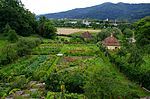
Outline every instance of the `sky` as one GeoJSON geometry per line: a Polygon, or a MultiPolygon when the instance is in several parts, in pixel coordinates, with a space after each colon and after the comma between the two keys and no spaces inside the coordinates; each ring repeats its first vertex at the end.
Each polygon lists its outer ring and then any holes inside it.
{"type": "Polygon", "coordinates": [[[88,7],[101,4],[105,2],[109,2],[116,3],[120,2],[129,3],[150,3],[150,0],[21,0],[22,2],[25,6],[25,8],[29,9],[29,10],[37,15],[42,14],[50,13],[54,13],[64,11],[70,10],[76,8],[81,8],[88,7]]]}

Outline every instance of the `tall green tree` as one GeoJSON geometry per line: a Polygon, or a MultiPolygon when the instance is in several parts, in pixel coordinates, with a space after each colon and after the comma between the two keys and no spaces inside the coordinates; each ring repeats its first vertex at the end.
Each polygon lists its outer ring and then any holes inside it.
{"type": "Polygon", "coordinates": [[[143,46],[148,46],[150,43],[150,16],[148,16],[140,20],[134,24],[135,28],[135,32],[137,40],[137,42],[136,42],[138,46],[145,47],[143,46]]]}
{"type": "Polygon", "coordinates": [[[17,33],[18,34],[23,36],[27,36],[31,34],[32,33],[34,33],[37,25],[36,26],[36,22],[35,15],[31,13],[31,12],[24,8],[24,7],[20,0],[1,0],[0,5],[0,32],[2,32],[2,29],[6,26],[4,25],[9,24],[11,28],[15,30],[17,33]]]}
{"type": "Polygon", "coordinates": [[[127,28],[125,29],[124,29],[123,33],[126,38],[131,38],[133,35],[133,31],[131,29],[127,28]]]}
{"type": "Polygon", "coordinates": [[[38,22],[38,31],[39,35],[43,36],[43,37],[52,39],[55,38],[57,29],[54,27],[54,25],[50,20],[43,16],[42,18],[41,16],[38,22]]]}
{"type": "Polygon", "coordinates": [[[107,29],[102,29],[102,31],[98,33],[96,37],[97,37],[97,41],[101,41],[104,40],[104,39],[112,34],[116,37],[119,38],[119,35],[120,37],[122,33],[120,29],[116,28],[105,28],[107,29]]]}

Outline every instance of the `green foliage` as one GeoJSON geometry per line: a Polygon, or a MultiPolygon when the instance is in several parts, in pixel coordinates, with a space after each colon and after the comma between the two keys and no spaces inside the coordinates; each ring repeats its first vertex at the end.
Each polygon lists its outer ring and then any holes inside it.
{"type": "Polygon", "coordinates": [[[7,36],[8,41],[13,42],[17,42],[18,40],[18,36],[15,31],[16,30],[10,30],[8,33],[8,38],[7,36]]]}
{"type": "Polygon", "coordinates": [[[19,39],[19,40],[16,45],[17,45],[18,49],[17,48],[18,52],[17,50],[19,56],[24,56],[30,54],[33,48],[37,46],[41,43],[41,40],[39,39],[34,38],[36,39],[32,38],[32,39],[21,38],[23,39],[19,39]]]}
{"type": "Polygon", "coordinates": [[[22,1],[16,0],[3,0],[2,2],[2,6],[0,8],[0,31],[2,31],[2,29],[6,26],[4,25],[9,24],[13,30],[15,30],[17,34],[24,36],[27,36],[31,34],[35,33],[36,28],[37,24],[35,18],[35,14],[34,16],[31,12],[24,8],[22,3],[20,2],[22,1]]]}
{"type": "Polygon", "coordinates": [[[133,66],[140,66],[143,62],[144,64],[143,56],[141,52],[136,46],[132,46],[131,53],[130,58],[129,56],[128,62],[131,64],[133,64],[133,66]]]}
{"type": "Polygon", "coordinates": [[[26,56],[24,55],[29,55],[34,47],[35,47],[41,43],[41,40],[39,39],[35,39],[31,38],[33,39],[29,38],[31,39],[27,38],[29,39],[25,38],[21,38],[23,39],[19,39],[19,41],[17,43],[13,44],[11,44],[2,48],[0,52],[0,65],[5,65],[10,63],[17,59],[19,57],[26,56]]]}
{"type": "Polygon", "coordinates": [[[62,93],[58,92],[52,92],[48,91],[47,94],[46,99],[55,99],[53,98],[60,99],[58,98],[64,99],[85,99],[85,96],[83,94],[71,93],[67,94],[65,93],[63,98],[62,97],[62,93]]]}
{"type": "Polygon", "coordinates": [[[3,29],[3,33],[2,34],[3,38],[8,40],[8,41],[13,43],[18,41],[18,35],[17,35],[15,30],[11,29],[12,28],[8,25],[10,24],[6,24],[5,28],[3,29]]]}
{"type": "Polygon", "coordinates": [[[133,31],[131,29],[127,28],[125,29],[124,29],[123,33],[126,38],[131,38],[133,35],[133,31]]]}
{"type": "Polygon", "coordinates": [[[122,33],[120,29],[116,28],[105,28],[107,29],[102,29],[102,31],[97,34],[97,41],[101,41],[104,40],[104,39],[112,34],[116,37],[119,38],[120,35],[122,35],[122,33]]]}
{"type": "Polygon", "coordinates": [[[21,88],[19,89],[26,87],[24,86],[28,83],[28,79],[24,76],[26,75],[22,75],[18,76],[13,78],[12,77],[13,81],[11,84],[12,88],[21,88]]]}
{"type": "Polygon", "coordinates": [[[71,72],[67,72],[67,71],[62,73],[61,75],[63,75],[60,77],[64,78],[61,80],[64,82],[66,90],[67,91],[70,93],[81,93],[79,94],[84,93],[83,87],[85,79],[84,71],[80,70],[76,69],[78,70],[75,70],[71,72]]]}
{"type": "Polygon", "coordinates": [[[4,29],[3,30],[3,34],[4,36],[8,36],[8,32],[11,30],[12,30],[9,24],[6,24],[4,29]]]}
{"type": "Polygon", "coordinates": [[[135,23],[135,32],[137,40],[136,44],[141,47],[144,48],[142,47],[146,46],[150,44],[150,16],[149,16],[147,17],[146,17],[142,19],[135,23]]]}
{"type": "Polygon", "coordinates": [[[53,26],[51,22],[46,22],[44,25],[44,31],[45,29],[43,37],[50,38],[50,39],[54,39],[56,35],[56,31],[57,31],[55,27],[53,26]]]}
{"type": "Polygon", "coordinates": [[[55,28],[52,22],[45,17],[40,17],[38,25],[39,30],[38,28],[38,30],[40,35],[46,38],[54,39],[55,38],[57,29],[55,28]]]}
{"type": "Polygon", "coordinates": [[[98,54],[99,52],[98,46],[97,48],[95,45],[89,44],[86,45],[82,44],[75,44],[77,45],[72,44],[74,45],[69,45],[69,46],[64,54],[67,56],[93,56],[98,54]]]}
{"type": "Polygon", "coordinates": [[[89,98],[95,99],[99,98],[100,99],[113,97],[115,98],[120,97],[124,97],[124,96],[129,98],[129,97],[131,98],[132,96],[128,96],[129,94],[132,95],[133,93],[129,88],[129,86],[123,83],[118,80],[116,74],[112,72],[107,68],[105,68],[107,67],[103,68],[96,67],[92,69],[92,72],[90,67],[90,70],[87,77],[86,83],[84,87],[85,91],[85,95],[89,98]],[[122,91],[123,90],[125,91],[122,91]]]}
{"type": "Polygon", "coordinates": [[[61,80],[60,75],[58,75],[55,71],[53,74],[52,72],[48,78],[47,77],[46,84],[46,89],[50,90],[54,92],[59,92],[60,90],[60,82],[61,80]]]}
{"type": "MultiPolygon", "coordinates": [[[[12,44],[17,46],[16,52],[20,52],[19,56],[26,55],[30,55],[17,59],[13,64],[9,64],[4,67],[0,69],[0,97],[7,93],[13,88],[21,88],[23,91],[26,86],[28,91],[32,86],[27,86],[27,83],[31,80],[35,80],[46,84],[46,89],[43,88],[30,94],[32,98],[41,98],[41,92],[47,92],[47,99],[60,98],[72,99],[83,99],[88,98],[97,99],[101,99],[101,97],[106,98],[115,98],[113,99],[122,98],[127,98],[131,99],[135,97],[141,96],[141,89],[129,81],[120,73],[118,71],[109,61],[112,61],[112,59],[104,56],[104,55],[95,44],[61,44],[57,41],[50,40],[48,39],[44,40],[42,44],[35,48],[40,42],[40,39],[30,38],[21,38],[17,43],[12,44]],[[62,83],[65,87],[65,91],[62,95],[61,88],[62,83]],[[63,54],[65,56],[59,57],[55,55],[59,53],[63,54]],[[32,53],[31,48],[34,48],[32,53]],[[53,90],[55,92],[48,92],[53,90]],[[1,83],[5,83],[2,86],[1,83]],[[83,95],[85,93],[86,97],[83,95]],[[8,86],[6,86],[8,82],[8,86]]],[[[145,57],[144,60],[146,59],[146,66],[142,64],[146,68],[141,70],[140,70],[139,66],[133,67],[135,66],[130,66],[126,63],[131,56],[136,57],[136,55],[132,54],[128,54],[128,52],[123,49],[117,54],[119,57],[113,54],[113,59],[120,65],[121,69],[128,73],[128,75],[132,75],[132,78],[135,78],[147,83],[143,86],[148,86],[149,80],[146,79],[149,78],[149,71],[145,69],[149,68],[149,63],[148,57],[145,57]],[[138,75],[142,73],[141,71],[148,71],[142,74],[145,74],[141,80],[140,77],[142,77],[138,75]],[[123,62],[119,63],[118,62],[123,62]]],[[[101,47],[103,46],[98,46],[101,47]]]]}
{"type": "Polygon", "coordinates": [[[47,55],[52,54],[50,55],[55,55],[60,52],[60,51],[63,46],[63,44],[59,44],[55,43],[56,44],[42,44],[34,49],[33,48],[32,54],[36,55],[40,54],[41,55],[47,55]]]}
{"type": "Polygon", "coordinates": [[[0,63],[1,65],[5,65],[12,62],[18,58],[17,51],[16,50],[16,46],[14,45],[8,45],[4,47],[5,48],[0,49],[1,50],[0,53],[1,51],[0,56],[0,63]]]}

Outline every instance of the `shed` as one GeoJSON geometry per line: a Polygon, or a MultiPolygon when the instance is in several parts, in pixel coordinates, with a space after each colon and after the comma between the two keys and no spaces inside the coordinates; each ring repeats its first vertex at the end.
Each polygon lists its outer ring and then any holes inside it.
{"type": "Polygon", "coordinates": [[[88,31],[81,34],[81,36],[82,38],[90,40],[91,38],[92,40],[92,36],[88,31]]]}
{"type": "Polygon", "coordinates": [[[111,34],[111,36],[108,37],[103,40],[102,43],[107,49],[111,50],[120,49],[120,44],[118,40],[113,36],[113,34],[111,34]]]}

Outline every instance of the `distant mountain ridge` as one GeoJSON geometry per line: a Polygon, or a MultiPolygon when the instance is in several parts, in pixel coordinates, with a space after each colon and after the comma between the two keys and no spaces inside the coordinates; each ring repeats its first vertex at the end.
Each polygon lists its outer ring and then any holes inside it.
{"type": "Polygon", "coordinates": [[[105,18],[112,19],[121,19],[134,20],[142,18],[146,16],[150,16],[150,3],[133,4],[123,3],[118,3],[116,4],[108,2],[107,3],[103,3],[103,4],[90,7],[84,8],[78,8],[71,10],[57,13],[53,13],[40,15],[41,16],[46,16],[48,18],[52,18],[57,19],[62,18],[79,19],[107,19],[105,18]]]}

